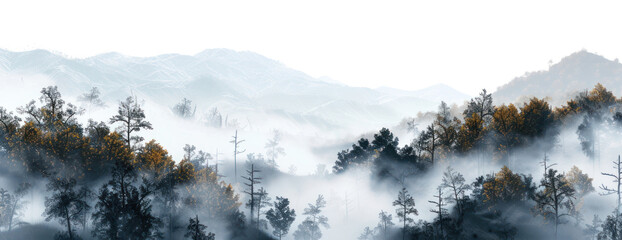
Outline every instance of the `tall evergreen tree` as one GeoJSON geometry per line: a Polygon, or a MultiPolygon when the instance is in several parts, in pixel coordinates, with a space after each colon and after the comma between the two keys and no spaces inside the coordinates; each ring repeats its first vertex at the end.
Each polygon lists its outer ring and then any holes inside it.
{"type": "Polygon", "coordinates": [[[287,234],[290,228],[296,217],[295,210],[290,209],[289,205],[290,201],[286,198],[276,196],[276,202],[275,200],[273,207],[266,212],[266,217],[273,228],[273,234],[280,239],[287,234]]]}

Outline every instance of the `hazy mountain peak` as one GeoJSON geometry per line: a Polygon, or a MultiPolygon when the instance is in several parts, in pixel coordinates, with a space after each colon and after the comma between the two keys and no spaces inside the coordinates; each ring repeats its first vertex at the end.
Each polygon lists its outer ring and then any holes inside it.
{"type": "Polygon", "coordinates": [[[557,63],[550,66],[548,70],[529,72],[522,76],[514,78],[512,81],[500,87],[493,94],[493,99],[497,104],[504,103],[519,103],[524,102],[530,97],[536,97],[540,98],[549,97],[554,105],[562,104],[566,100],[580,91],[593,88],[598,83],[602,84],[616,95],[622,94],[622,88],[619,84],[622,79],[622,65],[616,60],[610,60],[597,54],[589,52],[585,50],[581,50],[563,58],[557,63]]]}

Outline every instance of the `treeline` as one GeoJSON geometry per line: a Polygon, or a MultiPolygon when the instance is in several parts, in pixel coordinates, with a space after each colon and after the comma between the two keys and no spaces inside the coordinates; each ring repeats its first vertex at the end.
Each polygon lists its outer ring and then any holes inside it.
{"type": "MultiPolygon", "coordinates": [[[[443,173],[443,177],[434,194],[427,199],[434,207],[427,209],[437,216],[431,221],[414,221],[419,212],[415,204],[415,200],[405,187],[399,191],[393,203],[396,215],[383,210],[378,215],[378,223],[376,227],[366,227],[360,236],[360,240],[385,239],[514,239],[520,228],[532,228],[531,232],[521,233],[521,239],[558,239],[558,226],[565,223],[579,225],[583,219],[580,213],[585,196],[595,190],[590,177],[575,166],[563,175],[547,165],[539,182],[535,182],[532,176],[512,172],[509,168],[504,167],[497,173],[479,177],[472,182],[467,182],[461,173],[448,166],[443,173]],[[506,212],[524,221],[534,217],[549,225],[550,231],[536,223],[522,222],[511,222],[507,217],[506,212]],[[395,227],[397,221],[401,223],[399,227],[395,227]]],[[[576,239],[618,239],[622,231],[613,213],[604,223],[595,216],[595,222],[591,225],[586,225],[583,230],[572,233],[572,237],[576,239]]]]}
{"type": "MultiPolygon", "coordinates": [[[[619,128],[622,124],[621,99],[617,99],[613,94],[598,83],[593,90],[583,92],[560,107],[554,109],[543,99],[534,98],[518,107],[513,104],[494,106],[491,94],[483,90],[479,96],[470,100],[467,104],[462,116],[453,116],[448,105],[442,102],[433,122],[423,128],[409,144],[399,147],[399,140],[385,127],[375,134],[372,141],[362,138],[349,149],[339,152],[332,170],[336,173],[341,173],[354,166],[363,165],[373,165],[373,171],[383,178],[387,177],[403,182],[403,178],[430,167],[439,161],[447,161],[470,155],[480,161],[485,159],[511,166],[517,162],[512,152],[521,147],[533,147],[535,142],[540,152],[550,151],[557,143],[560,129],[578,119],[583,119],[576,131],[584,153],[593,160],[597,152],[598,130],[604,124],[612,128],[619,128]]],[[[410,123],[411,127],[417,123],[410,123]]]]}
{"type": "MultiPolygon", "coordinates": [[[[545,153],[556,146],[561,129],[574,127],[583,152],[588,158],[594,161],[598,153],[599,131],[618,132],[622,123],[621,100],[617,98],[600,84],[590,91],[582,92],[562,106],[554,109],[543,99],[534,98],[518,107],[513,104],[494,106],[491,95],[485,91],[468,102],[462,116],[453,116],[447,104],[441,103],[433,121],[417,134],[411,143],[399,148],[399,140],[385,127],[370,140],[362,138],[349,149],[339,152],[333,170],[337,175],[353,168],[369,168],[376,177],[394,182],[404,187],[393,204],[401,227],[394,228],[393,215],[384,211],[379,212],[379,224],[374,228],[366,228],[359,239],[490,239],[514,239],[520,228],[525,228],[525,223],[511,222],[504,217],[504,213],[511,211],[513,215],[523,215],[529,218],[533,215],[542,216],[542,221],[551,225],[555,232],[548,235],[526,234],[532,238],[557,238],[559,225],[570,222],[581,224],[583,218],[580,213],[584,196],[594,191],[591,178],[575,166],[564,175],[551,167],[545,153]],[[477,160],[479,166],[496,162],[510,167],[503,167],[498,173],[481,176],[470,183],[466,182],[464,176],[448,167],[435,194],[428,199],[435,207],[429,210],[438,216],[432,221],[413,221],[418,212],[413,201],[406,188],[409,177],[415,177],[441,162],[451,164],[457,161],[465,161],[469,159],[477,160]],[[511,168],[519,163],[525,165],[543,164],[544,170],[540,181],[536,183],[532,176],[514,173],[511,168]],[[517,158],[512,154],[520,148],[529,148],[537,151],[534,155],[545,156],[535,159],[517,158]]],[[[596,215],[592,224],[585,226],[580,238],[591,239],[618,239],[622,234],[622,224],[619,220],[619,203],[614,213],[603,222],[596,215]]],[[[615,194],[620,200],[620,192],[613,187],[602,186],[603,194],[615,194]]],[[[619,184],[621,171],[603,174],[612,177],[619,184]]],[[[536,230],[541,227],[530,226],[536,230]]]]}
{"type": "MultiPolygon", "coordinates": [[[[57,234],[55,239],[80,239],[84,238],[109,239],[185,239],[214,239],[214,235],[205,224],[227,229],[228,239],[272,239],[268,235],[258,230],[253,221],[247,222],[240,208],[242,204],[233,186],[221,180],[216,168],[208,163],[212,156],[190,145],[186,145],[183,159],[176,163],[165,149],[154,140],[144,143],[138,132],[153,129],[136,97],[130,97],[119,103],[117,114],[105,122],[90,121],[85,127],[75,119],[85,110],[63,100],[56,87],[43,88],[38,103],[34,100],[17,109],[17,115],[0,106],[0,161],[3,176],[15,191],[0,189],[0,224],[8,232],[29,224],[16,220],[24,210],[24,196],[39,182],[46,183],[45,211],[43,215],[47,221],[58,221],[65,229],[57,234]]],[[[94,99],[98,94],[90,94],[94,99]]],[[[253,192],[254,199],[258,192],[253,192]]]]}

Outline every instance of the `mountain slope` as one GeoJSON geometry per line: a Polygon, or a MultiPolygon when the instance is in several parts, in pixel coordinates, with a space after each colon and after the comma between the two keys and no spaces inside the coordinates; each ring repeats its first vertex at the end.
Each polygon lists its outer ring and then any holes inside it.
{"type": "Polygon", "coordinates": [[[401,118],[415,114],[419,111],[434,110],[440,101],[438,97],[453,95],[463,99],[465,95],[444,85],[418,91],[389,92],[357,87],[351,87],[314,78],[304,73],[287,67],[281,63],[252,52],[241,52],[225,49],[209,49],[195,55],[166,54],[147,58],[130,57],[115,53],[107,53],[83,59],[70,59],[42,50],[23,52],[13,52],[0,50],[0,72],[28,76],[34,74],[46,76],[56,83],[66,96],[76,96],[94,87],[99,87],[105,100],[116,101],[133,94],[164,106],[171,107],[185,97],[197,104],[197,111],[200,115],[212,107],[217,107],[225,114],[243,119],[260,119],[268,115],[286,119],[291,122],[308,123],[326,128],[330,126],[340,128],[352,125],[374,127],[397,123],[401,118]]]}
{"type": "Polygon", "coordinates": [[[496,103],[506,103],[521,102],[529,97],[550,98],[552,104],[556,105],[563,104],[565,101],[579,92],[588,89],[592,89],[597,83],[601,83],[616,95],[622,94],[622,66],[617,59],[613,61],[607,59],[601,56],[583,50],[572,54],[564,58],[558,63],[553,65],[546,71],[540,71],[528,73],[523,76],[515,78],[510,82],[500,87],[493,94],[493,98],[496,103]]]}

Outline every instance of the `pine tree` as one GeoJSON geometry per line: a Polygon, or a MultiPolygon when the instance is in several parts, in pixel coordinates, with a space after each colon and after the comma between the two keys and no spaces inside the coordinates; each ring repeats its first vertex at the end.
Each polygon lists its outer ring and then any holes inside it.
{"type": "Polygon", "coordinates": [[[308,207],[304,209],[303,215],[307,215],[307,218],[299,226],[297,230],[294,234],[300,236],[295,239],[310,239],[315,240],[320,239],[322,235],[320,225],[326,228],[330,227],[328,223],[328,218],[320,213],[322,213],[322,209],[326,207],[326,202],[324,199],[323,195],[318,195],[315,204],[308,204],[308,207]]]}
{"type": "Polygon", "coordinates": [[[257,227],[259,230],[262,226],[267,229],[267,226],[266,221],[261,219],[261,214],[265,213],[265,209],[263,212],[262,209],[267,207],[272,206],[271,199],[266,191],[262,186],[256,193],[256,197],[255,201],[257,212],[257,227]]]}
{"type": "Polygon", "coordinates": [[[276,201],[274,203],[273,208],[269,209],[266,213],[266,217],[273,228],[273,234],[280,239],[287,234],[290,228],[296,217],[295,210],[289,208],[289,199],[281,197],[276,197],[276,201]]]}
{"type": "Polygon", "coordinates": [[[548,169],[548,171],[540,185],[543,189],[536,194],[537,207],[539,211],[545,218],[552,217],[555,227],[555,239],[557,239],[558,229],[558,225],[563,222],[561,218],[565,216],[570,216],[573,209],[573,201],[575,198],[575,191],[565,178],[563,174],[558,174],[556,170],[552,169],[548,169]]]}
{"type": "Polygon", "coordinates": [[[207,225],[201,224],[198,218],[198,215],[196,215],[195,218],[191,218],[189,219],[189,223],[187,227],[187,231],[185,235],[184,236],[191,239],[192,240],[214,240],[215,238],[215,234],[210,232],[206,234],[207,225]]]}
{"type": "Polygon", "coordinates": [[[491,121],[493,115],[495,111],[491,94],[487,93],[486,89],[483,89],[479,96],[470,100],[467,105],[467,107],[463,113],[465,117],[470,117],[474,114],[478,114],[479,118],[483,119],[485,128],[491,121]]]}
{"type": "Polygon", "coordinates": [[[403,226],[402,231],[403,239],[405,239],[406,225],[414,221],[413,219],[408,216],[411,214],[418,215],[418,211],[415,208],[415,203],[413,197],[407,192],[406,188],[402,188],[402,189],[398,194],[398,199],[393,202],[393,206],[397,206],[396,212],[398,217],[399,217],[401,222],[403,222],[403,226]]]}
{"type": "Polygon", "coordinates": [[[119,122],[122,123],[120,128],[125,135],[124,137],[127,145],[129,149],[132,149],[132,140],[136,143],[140,142],[144,139],[139,136],[131,136],[132,133],[147,129],[149,130],[153,129],[151,123],[145,120],[145,115],[144,111],[138,101],[136,97],[129,96],[125,101],[120,102],[118,109],[118,114],[111,117],[109,123],[112,124],[119,122]]]}

